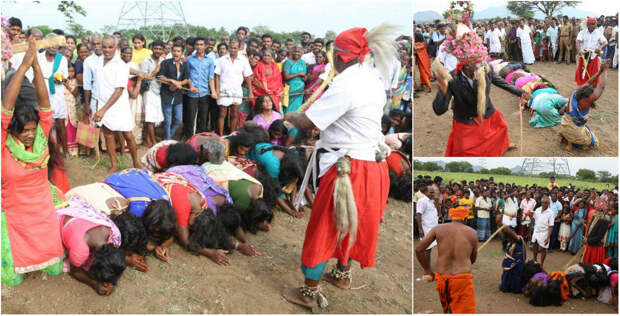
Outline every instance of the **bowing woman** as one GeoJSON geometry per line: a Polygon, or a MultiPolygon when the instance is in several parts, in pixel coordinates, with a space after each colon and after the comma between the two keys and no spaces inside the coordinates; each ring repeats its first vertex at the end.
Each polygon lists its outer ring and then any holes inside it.
{"type": "Polygon", "coordinates": [[[10,78],[3,95],[1,116],[2,122],[2,137],[1,141],[2,159],[2,211],[1,215],[2,235],[2,283],[13,286],[20,284],[23,280],[23,273],[41,270],[50,275],[59,275],[62,271],[63,247],[56,217],[52,187],[48,180],[48,164],[50,157],[48,146],[48,136],[53,124],[52,111],[47,90],[37,58],[37,44],[33,36],[28,39],[29,47],[21,64],[10,78]],[[25,73],[32,65],[34,74],[33,86],[24,81],[25,73]]]}

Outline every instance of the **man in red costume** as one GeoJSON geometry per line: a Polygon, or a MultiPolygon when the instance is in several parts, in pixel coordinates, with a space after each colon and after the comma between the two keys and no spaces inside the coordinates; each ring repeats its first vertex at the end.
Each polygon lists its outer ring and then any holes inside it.
{"type": "Polygon", "coordinates": [[[318,168],[320,182],[306,232],[302,251],[301,268],[306,282],[299,288],[285,288],[283,295],[288,301],[310,308],[326,306],[327,301],[320,292],[319,283],[322,277],[330,283],[342,289],[349,289],[351,284],[351,264],[354,259],[363,268],[374,266],[380,220],[385,209],[389,191],[388,166],[384,159],[389,153],[381,131],[381,119],[386,96],[380,76],[389,72],[391,62],[397,54],[395,44],[389,35],[393,27],[382,25],[368,31],[364,28],[353,28],[339,34],[334,41],[334,69],[339,73],[333,80],[329,89],[305,113],[289,112],[284,118],[303,130],[317,128],[321,130],[320,139],[317,144],[302,186],[306,185],[312,168],[318,168]],[[337,258],[339,263],[324,277],[323,272],[330,258],[337,258]],[[350,182],[350,192],[341,196],[340,184],[350,182]],[[343,173],[342,161],[350,162],[350,174],[343,173]],[[347,207],[342,208],[340,202],[348,199],[347,207]],[[321,156],[317,167],[316,158],[317,151],[321,156]],[[369,62],[372,52],[374,65],[369,62]]]}
{"type": "Polygon", "coordinates": [[[489,96],[491,83],[518,96],[523,94],[523,90],[508,83],[496,73],[485,62],[488,56],[486,48],[479,37],[471,30],[463,24],[452,25],[445,41],[445,51],[451,53],[457,58],[459,63],[454,71],[449,72],[439,64],[436,64],[439,90],[433,102],[433,109],[436,115],[441,115],[449,109],[450,102],[454,98],[452,108],[454,116],[452,129],[447,144],[445,156],[476,156],[480,157],[497,156],[502,156],[504,152],[510,148],[515,148],[509,142],[508,128],[503,116],[493,105],[489,96]]]}
{"type": "MultiPolygon", "coordinates": [[[[597,19],[593,18],[587,18],[587,28],[579,32],[576,39],[576,44],[578,55],[578,61],[575,76],[575,81],[578,86],[584,85],[590,78],[599,71],[599,58],[598,56],[608,44],[607,40],[601,31],[596,28],[597,19]]],[[[591,85],[595,86],[599,83],[600,77],[591,85]]]]}

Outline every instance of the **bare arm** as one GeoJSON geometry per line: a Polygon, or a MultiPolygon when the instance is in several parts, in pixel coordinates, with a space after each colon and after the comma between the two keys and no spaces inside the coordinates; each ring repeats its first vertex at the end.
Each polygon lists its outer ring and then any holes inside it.
{"type": "Polygon", "coordinates": [[[470,241],[471,241],[473,246],[472,248],[472,252],[470,256],[470,261],[473,265],[475,263],[477,259],[478,243],[477,235],[475,231],[471,230],[470,237],[469,235],[470,241]]]}
{"type": "Polygon", "coordinates": [[[249,91],[248,96],[250,99],[254,99],[254,95],[251,88],[252,86],[252,81],[253,75],[249,75],[251,76],[244,77],[245,84],[249,91]]]}
{"type": "Polygon", "coordinates": [[[220,75],[216,74],[215,73],[214,86],[215,90],[219,92],[220,90],[220,75]]]}
{"type": "Polygon", "coordinates": [[[607,79],[607,70],[609,66],[610,62],[610,60],[608,60],[601,66],[601,70],[599,72],[601,79],[599,83],[596,87],[593,93],[594,95],[594,99],[597,100],[602,94],[605,88],[607,79]]]}
{"type": "Polygon", "coordinates": [[[292,123],[300,130],[305,130],[312,129],[316,128],[316,127],[313,122],[309,119],[305,113],[293,112],[289,112],[285,114],[284,120],[288,121],[292,123]]]}
{"type": "Polygon", "coordinates": [[[415,250],[416,254],[416,258],[424,270],[424,274],[432,276],[433,272],[430,267],[430,258],[427,257],[425,251],[436,238],[436,228],[433,228],[418,244],[415,250]]]}
{"type": "Polygon", "coordinates": [[[419,236],[420,235],[422,239],[423,238],[425,237],[423,229],[422,224],[421,214],[420,213],[416,213],[415,215],[416,217],[416,221],[418,225],[419,232],[419,236]]]}
{"type": "Polygon", "coordinates": [[[3,94],[2,102],[2,106],[3,110],[8,111],[12,111],[20,91],[26,72],[30,67],[36,57],[33,52],[37,50],[29,49],[21,64],[17,69],[3,94]]]}

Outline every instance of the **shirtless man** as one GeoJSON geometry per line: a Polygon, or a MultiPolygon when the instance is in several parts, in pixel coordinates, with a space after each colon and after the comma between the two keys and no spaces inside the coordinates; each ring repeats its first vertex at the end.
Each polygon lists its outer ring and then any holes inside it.
{"type": "Polygon", "coordinates": [[[457,207],[449,210],[452,222],[435,226],[420,242],[416,248],[416,257],[424,270],[424,278],[430,281],[435,280],[444,313],[475,313],[475,296],[473,286],[472,264],[476,261],[478,244],[477,234],[475,230],[465,225],[464,220],[469,212],[468,207],[457,207]],[[424,249],[437,240],[438,256],[436,263],[436,272],[432,271],[424,249]]]}

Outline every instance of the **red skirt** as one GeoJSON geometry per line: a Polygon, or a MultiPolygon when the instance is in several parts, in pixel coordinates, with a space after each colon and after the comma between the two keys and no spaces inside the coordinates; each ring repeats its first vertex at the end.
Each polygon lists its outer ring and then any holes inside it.
{"type": "Polygon", "coordinates": [[[594,246],[586,245],[586,248],[584,253],[583,262],[586,263],[592,264],[597,263],[602,263],[605,259],[605,248],[602,246],[594,246]]]}
{"type": "Polygon", "coordinates": [[[503,116],[497,109],[488,119],[483,119],[481,125],[477,124],[466,124],[453,120],[453,125],[449,137],[445,155],[447,157],[451,156],[462,157],[466,156],[479,157],[502,156],[509,146],[509,141],[508,128],[503,116]]]}
{"type": "MultiPolygon", "coordinates": [[[[579,58],[578,64],[575,75],[575,81],[579,87],[580,86],[586,83],[593,75],[599,71],[599,58],[597,57],[590,61],[587,66],[587,71],[584,77],[582,78],[584,64],[583,66],[583,59],[579,58]]],[[[593,86],[597,85],[601,79],[600,77],[594,82],[593,86]]]]}
{"type": "Polygon", "coordinates": [[[346,265],[350,258],[360,263],[361,268],[374,266],[379,228],[379,223],[386,206],[389,190],[388,165],[384,162],[376,162],[351,159],[352,172],[349,176],[352,184],[355,202],[358,210],[358,230],[356,239],[348,254],[343,253],[348,248],[349,236],[345,237],[340,245],[336,244],[336,230],[334,222],[333,202],[333,196],[335,181],[338,175],[335,165],[322,177],[307,228],[301,258],[302,264],[308,267],[313,267],[332,258],[338,258],[340,265],[346,265]]]}

